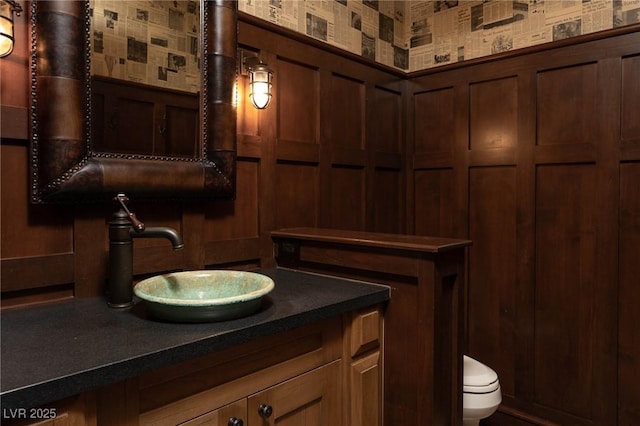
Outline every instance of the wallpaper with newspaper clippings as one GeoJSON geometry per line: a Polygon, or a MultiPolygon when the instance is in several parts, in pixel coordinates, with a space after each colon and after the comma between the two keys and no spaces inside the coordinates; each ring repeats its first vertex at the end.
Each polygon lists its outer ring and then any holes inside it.
{"type": "Polygon", "coordinates": [[[640,0],[453,0],[447,1],[417,0],[239,0],[239,9],[254,16],[398,69],[410,72],[484,56],[640,22],[640,0]]]}
{"type": "Polygon", "coordinates": [[[196,93],[200,90],[199,48],[200,10],[198,0],[181,0],[177,1],[159,0],[146,1],[142,0],[90,0],[91,24],[91,71],[93,75],[98,75],[160,87],[196,93]]]}

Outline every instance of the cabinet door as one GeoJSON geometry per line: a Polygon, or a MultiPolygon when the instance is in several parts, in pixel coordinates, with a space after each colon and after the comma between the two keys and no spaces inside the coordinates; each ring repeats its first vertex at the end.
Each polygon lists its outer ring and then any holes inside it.
{"type": "Polygon", "coordinates": [[[183,423],[179,426],[247,426],[247,420],[246,416],[247,412],[247,403],[246,398],[220,408],[211,412],[207,413],[189,421],[183,423]]]}
{"type": "Polygon", "coordinates": [[[350,426],[378,426],[382,425],[381,416],[381,380],[380,351],[376,351],[363,358],[359,359],[351,364],[350,384],[351,388],[350,397],[350,406],[348,412],[350,426]]]}
{"type": "Polygon", "coordinates": [[[374,308],[352,313],[348,322],[345,335],[349,340],[348,348],[349,352],[344,357],[350,360],[349,368],[345,372],[348,385],[348,395],[345,396],[349,403],[345,408],[344,421],[348,426],[382,426],[382,359],[383,333],[383,319],[381,307],[374,308]]]}
{"type": "Polygon", "coordinates": [[[248,402],[248,412],[249,426],[341,426],[341,408],[342,394],[340,382],[340,372],[341,364],[338,360],[331,363],[289,380],[249,397],[248,402]]]}

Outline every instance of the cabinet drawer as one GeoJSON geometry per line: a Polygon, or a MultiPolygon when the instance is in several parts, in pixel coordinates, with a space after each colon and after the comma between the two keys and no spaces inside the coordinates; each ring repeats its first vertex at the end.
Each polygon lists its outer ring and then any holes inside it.
{"type": "Polygon", "coordinates": [[[380,346],[382,333],[381,326],[381,313],[379,308],[375,308],[353,314],[351,325],[350,339],[351,341],[351,357],[355,357],[365,352],[380,346]]]}

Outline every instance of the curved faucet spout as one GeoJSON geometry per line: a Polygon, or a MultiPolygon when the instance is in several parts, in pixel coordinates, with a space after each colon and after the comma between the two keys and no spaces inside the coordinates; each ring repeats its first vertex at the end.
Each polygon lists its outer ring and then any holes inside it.
{"type": "Polygon", "coordinates": [[[174,250],[182,249],[184,245],[181,237],[175,229],[168,227],[148,227],[141,231],[139,231],[132,227],[129,231],[130,238],[165,238],[169,240],[172,244],[174,250]]]}

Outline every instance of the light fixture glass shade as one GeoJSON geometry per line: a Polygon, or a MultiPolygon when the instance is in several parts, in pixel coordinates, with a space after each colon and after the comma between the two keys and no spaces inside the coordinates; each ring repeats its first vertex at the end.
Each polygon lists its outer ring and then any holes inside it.
{"type": "Polygon", "coordinates": [[[8,55],[12,52],[14,44],[13,13],[13,6],[8,1],[0,0],[0,57],[4,57],[8,55]]]}
{"type": "Polygon", "coordinates": [[[270,102],[272,94],[271,93],[272,85],[271,80],[272,76],[272,72],[266,65],[261,63],[250,67],[249,69],[250,83],[250,98],[254,106],[259,109],[263,109],[267,107],[270,102]]]}

